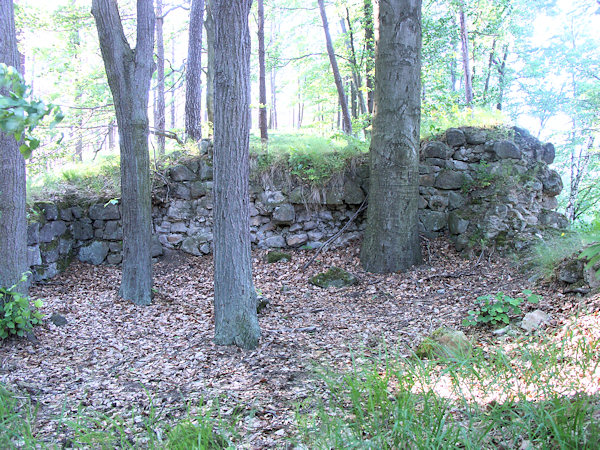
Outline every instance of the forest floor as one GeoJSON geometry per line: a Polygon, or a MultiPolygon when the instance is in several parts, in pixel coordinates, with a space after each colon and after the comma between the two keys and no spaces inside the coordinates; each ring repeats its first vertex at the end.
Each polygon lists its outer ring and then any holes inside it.
{"type": "MultiPolygon", "coordinates": [[[[29,394],[38,409],[35,430],[46,442],[68,444],[68,435],[58,419],[85,410],[133,418],[134,426],[151,412],[172,423],[182,418],[202,400],[219,399],[221,416],[238,415],[239,445],[248,448],[285,447],[286,439],[297,433],[295,413],[301,402],[312,402],[327,395],[326,385],[315,373],[319,367],[343,371],[351,367],[354,354],[377,355],[385,347],[408,355],[422,337],[441,326],[463,329],[461,322],[478,296],[503,292],[516,295],[529,286],[526,276],[518,272],[508,260],[494,257],[477,262],[462,259],[445,239],[438,239],[424,246],[425,264],[405,273],[378,275],[366,273],[360,268],[358,244],[326,252],[305,271],[301,267],[314,253],[307,251],[294,252],[292,262],[265,263],[266,251],[253,252],[255,286],[271,303],[258,317],[263,334],[258,348],[252,352],[213,344],[212,281],[212,257],[193,257],[178,253],[162,258],[155,266],[155,300],[150,307],[138,307],[118,297],[120,267],[73,264],[65,273],[45,284],[36,285],[32,290],[33,298],[44,298],[43,314],[59,313],[67,319],[67,325],[57,326],[48,320],[35,331],[38,343],[13,339],[0,344],[0,383],[29,394]],[[353,287],[322,289],[308,283],[308,278],[333,266],[341,267],[355,274],[361,282],[353,287]]],[[[552,315],[555,327],[577,307],[577,300],[551,285],[533,290],[544,298],[538,305],[525,307],[524,312],[538,307],[552,315]]],[[[489,332],[464,330],[478,342],[492,337],[489,332]]]]}

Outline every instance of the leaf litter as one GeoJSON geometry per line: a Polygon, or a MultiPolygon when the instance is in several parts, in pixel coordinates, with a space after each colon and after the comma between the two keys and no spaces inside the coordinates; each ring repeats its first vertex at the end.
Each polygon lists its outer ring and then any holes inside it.
{"type": "MultiPolygon", "coordinates": [[[[443,325],[463,330],[462,321],[478,296],[500,291],[517,296],[529,283],[508,260],[496,257],[478,262],[461,258],[446,239],[428,241],[424,264],[404,273],[370,274],[361,270],[358,243],[324,253],[305,271],[301,268],[313,255],[312,251],[296,250],[291,261],[266,264],[266,251],[253,251],[253,271],[255,287],[271,304],[258,315],[262,333],[259,348],[249,351],[214,345],[212,257],[193,257],[175,251],[154,264],[154,304],[141,308],[119,298],[120,267],[92,266],[77,262],[52,281],[32,287],[31,297],[44,299],[43,315],[59,314],[67,318],[67,325],[58,327],[48,320],[35,331],[37,343],[14,339],[0,343],[0,382],[30,395],[38,408],[35,432],[49,443],[64,442],[69,437],[58,419],[86,408],[111,416],[130,417],[133,410],[146,417],[152,406],[164,422],[173,424],[197,405],[217,399],[222,416],[239,417],[237,445],[243,448],[268,448],[284,446],[286,438],[296,433],[295,412],[301,402],[327,396],[326,384],[316,375],[315,367],[327,367],[341,372],[350,368],[355,354],[368,358],[384,352],[384,347],[408,355],[422,337],[443,325]],[[359,278],[358,286],[322,289],[307,283],[309,278],[334,266],[343,268],[359,278]]],[[[548,285],[536,290],[544,298],[537,307],[552,313],[556,323],[577,306],[565,310],[566,296],[557,292],[556,286],[548,285]]],[[[489,332],[468,330],[471,335],[479,333],[478,339],[489,339],[489,332]]],[[[139,416],[132,425],[143,425],[139,416]]]]}

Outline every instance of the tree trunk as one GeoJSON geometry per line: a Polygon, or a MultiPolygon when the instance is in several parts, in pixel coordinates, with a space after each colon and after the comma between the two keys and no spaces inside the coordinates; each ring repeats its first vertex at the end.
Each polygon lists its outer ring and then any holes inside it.
{"type": "MultiPolygon", "coordinates": [[[[353,100],[353,108],[356,108],[357,95],[359,100],[360,113],[363,114],[366,112],[366,106],[363,94],[361,89],[362,83],[357,60],[354,42],[354,34],[350,17],[349,8],[346,8],[346,19],[348,26],[348,31],[346,30],[345,23],[343,19],[340,20],[341,28],[343,34],[349,36],[346,40],[346,45],[350,55],[350,62],[352,69],[352,75],[354,88],[352,102],[353,100]]],[[[358,116],[357,112],[353,110],[353,118],[358,116]]]]}
{"type": "Polygon", "coordinates": [[[110,151],[114,150],[116,146],[115,140],[115,136],[114,132],[115,128],[114,124],[114,120],[111,120],[111,121],[108,126],[108,132],[107,130],[108,136],[108,147],[110,151]]]}
{"type": "MultiPolygon", "coordinates": [[[[26,187],[26,174],[24,158],[19,151],[17,142],[13,137],[0,132],[0,270],[0,287],[9,288],[19,281],[23,273],[28,270],[27,257],[26,187]]],[[[20,60],[17,48],[13,0],[0,0],[0,62],[16,68],[20,68],[20,60]]],[[[27,294],[27,283],[18,287],[19,292],[27,294]]],[[[8,94],[4,90],[1,94],[8,94]]]]}
{"type": "Polygon", "coordinates": [[[468,35],[467,22],[464,7],[464,0],[460,4],[459,14],[460,24],[460,32],[462,47],[462,54],[465,88],[465,98],[467,106],[471,106],[473,101],[472,75],[470,69],[470,61],[468,41],[468,35]]]}
{"type": "Polygon", "coordinates": [[[188,54],[186,72],[186,87],[185,120],[186,134],[187,138],[198,141],[202,138],[201,119],[201,101],[202,87],[201,78],[202,68],[201,63],[202,41],[202,35],[204,7],[204,0],[192,0],[189,29],[188,54]]]}
{"type": "Polygon", "coordinates": [[[214,95],[215,73],[215,56],[214,52],[215,40],[215,29],[212,11],[212,0],[206,0],[206,19],[204,25],[206,30],[207,44],[207,69],[206,73],[207,83],[206,102],[207,120],[214,127],[214,95]]]}
{"type": "Polygon", "coordinates": [[[165,77],[164,79],[165,67],[164,43],[163,34],[163,26],[164,20],[162,8],[163,4],[162,0],[156,0],[156,40],[157,62],[157,71],[156,114],[154,118],[155,122],[154,127],[156,131],[156,141],[159,155],[163,156],[165,151],[166,108],[165,101],[165,77]]]}
{"type": "Polygon", "coordinates": [[[369,113],[373,114],[373,83],[374,61],[375,50],[374,35],[373,12],[373,7],[372,0],[364,0],[364,26],[365,30],[366,64],[366,78],[367,100],[367,109],[369,113]]]}
{"type": "Polygon", "coordinates": [[[352,134],[352,125],[344,88],[337,63],[330,34],[324,3],[324,0],[318,0],[319,7],[323,25],[325,35],[327,51],[329,58],[339,98],[339,102],[342,110],[342,128],[344,133],[348,134],[352,134]]]}
{"type": "Polygon", "coordinates": [[[276,98],[276,71],[273,67],[270,72],[271,101],[270,109],[269,126],[270,129],[277,129],[278,127],[277,121],[276,98]]]}
{"type": "Polygon", "coordinates": [[[154,68],[153,59],[155,17],[152,0],[137,0],[137,33],[135,50],[131,49],[125,37],[116,2],[112,0],[92,0],[92,14],[95,19],[98,32],[100,47],[115,108],[120,141],[123,241],[122,279],[119,294],[124,298],[140,305],[151,304],[152,273],[151,256],[151,207],[148,140],[149,124],[147,111],[150,83],[154,68]]]}
{"type": "Polygon", "coordinates": [[[482,97],[484,105],[487,99],[487,95],[489,90],[489,85],[491,76],[492,68],[493,63],[494,65],[495,56],[496,38],[494,38],[491,51],[490,52],[485,82],[482,97]]]}
{"type": "MultiPolygon", "coordinates": [[[[170,112],[170,122],[171,129],[176,129],[176,95],[175,97],[176,89],[176,85],[177,79],[175,70],[171,70],[171,75],[172,79],[170,95],[171,99],[170,112]]],[[[176,38],[172,37],[171,42],[171,66],[175,68],[175,39],[176,38]]]]}
{"type": "Polygon", "coordinates": [[[220,345],[235,345],[248,349],[255,348],[258,344],[260,333],[256,310],[257,300],[252,278],[252,264],[250,246],[249,205],[249,147],[250,83],[250,35],[247,22],[252,0],[214,0],[212,4],[215,26],[215,73],[214,174],[214,265],[215,342],[220,345]]]}
{"type": "Polygon", "coordinates": [[[366,271],[381,273],[389,273],[406,269],[421,262],[418,228],[420,95],[421,89],[420,71],[421,65],[421,0],[387,0],[379,3],[379,37],[376,48],[375,69],[375,109],[370,154],[370,186],[368,202],[367,226],[361,252],[361,261],[366,271]]]}
{"type": "Polygon", "coordinates": [[[265,56],[264,27],[264,0],[258,0],[258,46],[259,68],[259,126],[261,137],[263,144],[267,142],[268,138],[267,125],[267,110],[266,79],[265,56]]]}
{"type": "Polygon", "coordinates": [[[498,101],[496,107],[497,110],[500,111],[502,110],[503,98],[505,86],[506,72],[506,63],[508,56],[508,45],[505,45],[504,49],[503,58],[501,63],[497,65],[498,75],[498,91],[499,89],[498,97],[498,101]]]}

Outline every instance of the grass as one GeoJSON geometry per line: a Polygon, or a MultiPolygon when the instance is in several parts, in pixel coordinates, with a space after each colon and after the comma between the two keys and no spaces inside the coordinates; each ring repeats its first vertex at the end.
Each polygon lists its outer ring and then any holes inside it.
{"type": "Polygon", "coordinates": [[[32,424],[35,417],[35,413],[28,399],[20,397],[6,389],[4,386],[0,385],[0,448],[4,449],[21,447],[30,448],[34,447],[36,442],[32,432],[32,424]]]}
{"type": "Polygon", "coordinates": [[[328,385],[329,398],[306,410],[306,404],[300,407],[298,416],[302,442],[310,448],[336,449],[455,448],[479,449],[484,448],[598,448],[600,444],[600,398],[598,394],[600,331],[596,316],[583,317],[580,326],[572,325],[548,337],[525,337],[509,344],[479,347],[470,355],[432,361],[385,354],[376,359],[356,358],[352,371],[343,374],[325,373],[324,378],[328,385]]]}
{"type": "Polygon", "coordinates": [[[534,245],[529,256],[525,260],[524,267],[531,268],[539,275],[548,279],[553,276],[558,265],[561,261],[581,251],[587,245],[596,242],[600,242],[600,231],[596,230],[590,231],[575,231],[565,232],[552,236],[541,241],[534,245]]]}
{"type": "Polygon", "coordinates": [[[425,139],[442,134],[447,129],[467,126],[474,127],[491,129],[500,128],[511,121],[500,111],[493,109],[482,108],[478,107],[474,108],[460,108],[456,104],[452,108],[439,110],[423,111],[421,123],[421,138],[425,139]]]}
{"type": "Polygon", "coordinates": [[[250,149],[255,168],[254,175],[275,177],[279,174],[291,175],[302,182],[317,187],[325,185],[334,175],[341,173],[351,165],[364,157],[368,150],[369,143],[350,136],[336,135],[328,138],[312,134],[272,133],[270,137],[268,147],[264,148],[258,136],[251,136],[250,149]]]}

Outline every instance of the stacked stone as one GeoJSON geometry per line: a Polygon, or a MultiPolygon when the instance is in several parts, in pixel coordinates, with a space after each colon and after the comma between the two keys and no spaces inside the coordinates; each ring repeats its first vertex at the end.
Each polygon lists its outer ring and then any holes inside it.
{"type": "MultiPolygon", "coordinates": [[[[542,144],[524,130],[516,129],[511,133],[465,127],[449,130],[438,140],[423,142],[420,155],[420,232],[429,238],[448,233],[459,251],[467,251],[481,245],[520,250],[531,243],[547,229],[559,229],[568,226],[565,217],[555,211],[562,184],[561,177],[547,166],[554,161],[554,147],[550,144],[542,144]]],[[[339,231],[356,212],[368,193],[368,166],[364,165],[335,177],[324,189],[309,188],[282,181],[267,184],[252,183],[250,190],[250,231],[252,244],[259,248],[315,248],[339,231]]],[[[51,277],[66,267],[73,257],[91,264],[117,264],[121,262],[122,230],[119,204],[106,200],[90,205],[63,206],[51,203],[36,204],[29,229],[29,261],[38,280],[51,277]]],[[[213,175],[211,162],[205,155],[182,161],[168,170],[164,178],[156,178],[153,193],[153,257],[161,254],[164,249],[180,250],[193,255],[204,255],[212,252],[213,230],[213,175]]],[[[361,238],[367,216],[363,211],[334,244],[342,247],[351,240],[361,238]]]]}

